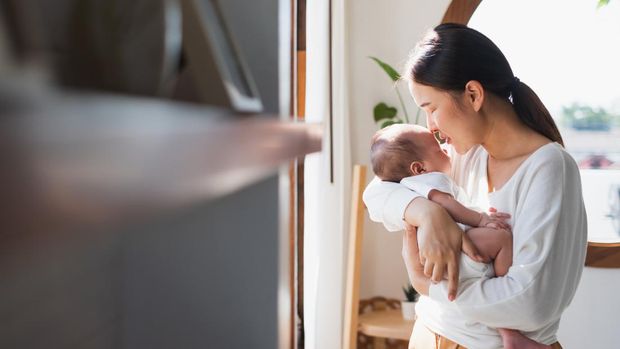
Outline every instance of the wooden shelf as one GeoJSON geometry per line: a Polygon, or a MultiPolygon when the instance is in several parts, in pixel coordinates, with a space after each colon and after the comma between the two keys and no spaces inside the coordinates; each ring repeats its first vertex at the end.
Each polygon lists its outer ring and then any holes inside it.
{"type": "Polygon", "coordinates": [[[395,338],[393,339],[409,340],[413,329],[414,321],[412,320],[405,320],[400,309],[388,309],[390,310],[378,311],[374,311],[362,314],[359,315],[358,324],[359,332],[372,337],[395,338]]]}

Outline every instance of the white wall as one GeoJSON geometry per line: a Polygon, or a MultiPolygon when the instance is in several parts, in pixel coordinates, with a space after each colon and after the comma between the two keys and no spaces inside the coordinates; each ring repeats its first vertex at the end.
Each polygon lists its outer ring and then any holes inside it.
{"type": "MultiPolygon", "coordinates": [[[[370,138],[378,128],[372,118],[372,111],[375,104],[382,101],[398,108],[401,115],[400,106],[391,81],[387,76],[368,56],[376,56],[400,70],[405,62],[409,52],[426,31],[439,23],[450,1],[398,0],[381,1],[371,0],[347,1],[348,42],[349,108],[352,122],[351,131],[352,162],[369,165],[370,138]]],[[[401,233],[389,233],[380,225],[366,219],[365,225],[360,298],[367,298],[378,295],[402,299],[401,286],[408,281],[401,255],[402,237],[401,233]]],[[[414,116],[416,108],[406,88],[402,85],[401,92],[410,116],[414,116]]]]}
{"type": "Polygon", "coordinates": [[[620,269],[587,268],[584,269],[580,285],[572,303],[563,315],[558,335],[560,341],[565,349],[596,348],[620,348],[620,269]]]}

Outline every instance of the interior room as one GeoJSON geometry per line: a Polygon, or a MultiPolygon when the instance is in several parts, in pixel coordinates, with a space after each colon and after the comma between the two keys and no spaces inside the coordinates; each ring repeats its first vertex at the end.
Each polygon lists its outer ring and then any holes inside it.
{"type": "MultiPolygon", "coordinates": [[[[620,3],[615,0],[560,1],[424,0],[7,0],[0,2],[0,184],[3,192],[0,267],[0,348],[280,348],[285,349],[444,348],[526,348],[525,342],[532,348],[619,348],[620,282],[620,95],[616,86],[620,73],[620,3]],[[385,179],[377,163],[378,139],[396,129],[416,130],[432,138],[432,145],[452,158],[452,179],[473,197],[470,188],[483,187],[484,203],[458,204],[476,216],[474,224],[462,223],[450,209],[431,202],[432,187],[424,195],[397,180],[385,179]],[[481,34],[511,66],[507,94],[499,96],[491,82],[460,72],[470,65],[495,69],[483,52],[468,48],[477,59],[445,60],[437,76],[458,76],[466,82],[449,89],[422,74],[425,62],[438,62],[444,51],[424,51],[426,46],[463,45],[464,39],[444,40],[442,29],[481,34]],[[558,148],[566,164],[561,171],[551,171],[552,161],[543,162],[540,171],[553,173],[539,192],[550,201],[528,216],[507,207],[530,207],[514,193],[508,206],[494,207],[503,188],[493,185],[495,169],[509,163],[515,176],[549,142],[558,148]],[[511,254],[505,275],[498,270],[499,252],[476,259],[468,251],[483,251],[470,229],[508,232],[511,254]],[[560,136],[559,141],[522,119],[518,91],[533,90],[560,136]],[[459,281],[455,300],[449,300],[451,277],[467,257],[498,272],[459,281]],[[431,254],[430,250],[453,252],[436,224],[442,214],[458,239],[457,253],[431,254]],[[533,149],[519,160],[501,162],[492,144],[511,149],[533,149]],[[451,125],[427,97],[440,96],[456,106],[451,125]],[[545,231],[522,227],[543,218],[556,223],[545,231]],[[483,180],[472,171],[478,150],[484,155],[483,180]],[[499,137],[502,122],[490,109],[518,123],[499,137]],[[555,204],[581,211],[550,219],[555,204]],[[473,116],[483,131],[461,126],[465,116],[473,116]],[[422,333],[430,334],[433,344],[421,344],[422,333]],[[543,140],[541,148],[532,148],[532,139],[543,140]]],[[[427,171],[417,159],[404,167],[411,179],[427,171]]],[[[519,183],[536,183],[532,174],[519,183]]],[[[506,175],[506,186],[518,180],[506,175]]]]}

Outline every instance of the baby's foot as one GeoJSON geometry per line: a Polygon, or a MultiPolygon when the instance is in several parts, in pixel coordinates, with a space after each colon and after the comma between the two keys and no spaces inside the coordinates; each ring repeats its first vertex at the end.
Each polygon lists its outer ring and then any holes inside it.
{"type": "Polygon", "coordinates": [[[520,333],[519,331],[506,329],[498,329],[499,332],[502,338],[504,349],[551,349],[551,345],[546,345],[536,342],[520,333]]]}

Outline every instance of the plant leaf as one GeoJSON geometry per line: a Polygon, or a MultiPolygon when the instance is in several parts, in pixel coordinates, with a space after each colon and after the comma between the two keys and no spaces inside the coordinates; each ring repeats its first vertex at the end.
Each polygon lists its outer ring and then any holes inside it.
{"type": "Polygon", "coordinates": [[[608,5],[610,0],[599,0],[597,7],[597,9],[598,9],[606,5],[608,5]]]}
{"type": "Polygon", "coordinates": [[[403,121],[399,119],[395,118],[397,119],[393,119],[385,121],[381,123],[380,128],[384,128],[391,125],[395,124],[399,124],[404,122],[403,121]]]}
{"type": "MultiPolygon", "coordinates": [[[[375,57],[370,56],[369,58],[375,61],[388,75],[392,80],[396,82],[400,79],[400,74],[392,67],[388,64],[375,57]]],[[[600,0],[603,1],[605,0],[600,0]]]]}
{"type": "Polygon", "coordinates": [[[385,119],[390,119],[396,116],[397,112],[397,110],[395,107],[391,107],[386,104],[382,102],[377,104],[374,108],[373,113],[375,122],[378,122],[385,119]]]}

